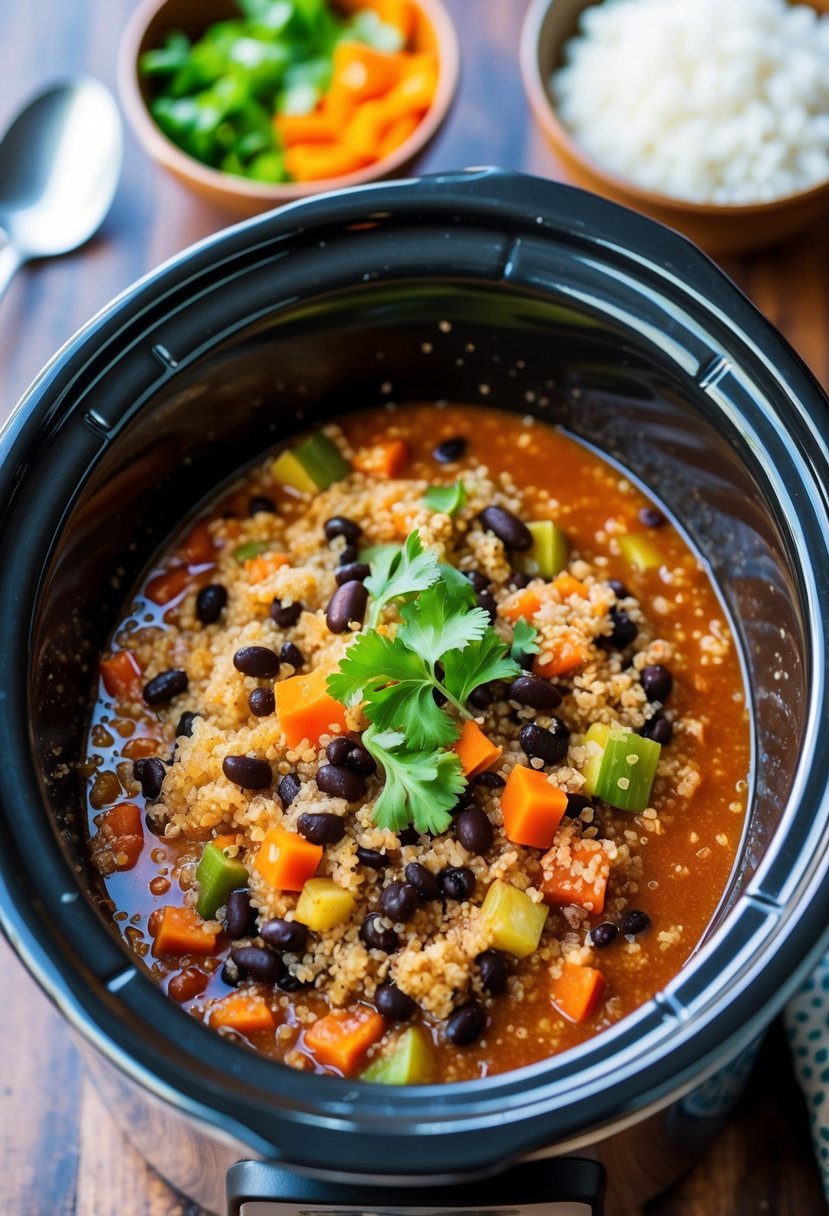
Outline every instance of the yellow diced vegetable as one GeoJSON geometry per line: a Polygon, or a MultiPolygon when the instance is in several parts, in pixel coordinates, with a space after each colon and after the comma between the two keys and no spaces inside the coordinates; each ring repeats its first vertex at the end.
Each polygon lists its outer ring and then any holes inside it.
{"type": "Polygon", "coordinates": [[[569,551],[567,539],[562,530],[551,520],[527,522],[527,527],[533,538],[533,546],[519,557],[518,564],[520,569],[528,575],[550,579],[566,567],[569,551]]]}
{"type": "Polygon", "coordinates": [[[632,566],[642,572],[660,567],[664,561],[661,551],[646,535],[630,533],[619,536],[618,541],[621,553],[625,560],[632,566]]]}
{"type": "Polygon", "coordinates": [[[346,921],[355,907],[354,897],[330,878],[319,877],[310,879],[305,883],[299,898],[294,918],[312,930],[318,932],[329,929],[346,921]]]}
{"type": "Polygon", "coordinates": [[[536,951],[550,909],[544,903],[534,903],[528,895],[498,878],[490,887],[482,906],[484,924],[491,934],[491,945],[521,959],[536,951]]]}
{"type": "Polygon", "coordinates": [[[318,493],[319,487],[314,479],[293,452],[285,450],[272,462],[271,473],[274,480],[281,485],[302,492],[318,493]]]}
{"type": "Polygon", "coordinates": [[[605,751],[610,733],[609,725],[602,723],[592,723],[582,741],[587,748],[588,754],[582,773],[585,779],[583,790],[588,797],[594,796],[605,751]]]}

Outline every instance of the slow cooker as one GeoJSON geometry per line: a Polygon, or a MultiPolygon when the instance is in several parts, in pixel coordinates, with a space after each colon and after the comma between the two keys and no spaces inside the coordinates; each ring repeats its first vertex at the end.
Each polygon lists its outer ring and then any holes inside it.
{"type": "Polygon", "coordinates": [[[14,948],[75,1029],[93,1080],[128,1137],[164,1176],[211,1212],[250,1216],[304,1213],[505,1213],[524,1209],[552,1216],[623,1213],[670,1182],[711,1141],[738,1095],[759,1036],[825,944],[829,910],[827,691],[825,676],[829,563],[826,396],[788,346],[715,266],[682,238],[613,204],[562,186],[488,169],[322,196],[231,228],[185,252],[120,296],[64,347],[31,388],[2,434],[0,553],[0,730],[5,758],[0,797],[0,918],[14,948]],[[545,417],[619,461],[674,513],[711,569],[742,652],[754,728],[751,808],[737,866],[704,941],[674,981],[653,1001],[582,1047],[528,1068],[464,1084],[398,1088],[303,1075],[227,1042],[185,1014],[154,985],[99,909],[83,841],[82,756],[95,657],[132,585],[170,529],[215,485],[296,428],[363,405],[425,399],[470,401],[545,417]]]}

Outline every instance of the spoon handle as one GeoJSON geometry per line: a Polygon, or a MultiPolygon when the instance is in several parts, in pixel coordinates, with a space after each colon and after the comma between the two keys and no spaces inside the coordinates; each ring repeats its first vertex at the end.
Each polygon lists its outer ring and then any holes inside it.
{"type": "Polygon", "coordinates": [[[5,245],[0,249],[0,300],[4,294],[14,274],[23,263],[24,259],[11,241],[7,241],[5,245]]]}

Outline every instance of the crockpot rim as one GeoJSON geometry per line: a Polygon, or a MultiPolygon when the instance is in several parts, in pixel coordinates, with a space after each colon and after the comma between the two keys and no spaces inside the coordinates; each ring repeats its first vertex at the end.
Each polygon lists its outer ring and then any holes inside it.
{"type": "MultiPolygon", "coordinates": [[[[125,311],[156,303],[155,290],[182,274],[188,278],[194,262],[211,258],[217,247],[231,259],[235,250],[251,250],[250,233],[272,233],[265,243],[312,230],[316,216],[327,226],[365,215],[366,202],[377,203],[389,210],[405,202],[405,192],[420,187],[422,195],[411,202],[420,206],[425,192],[432,203],[457,205],[459,212],[478,212],[488,223],[525,222],[546,210],[555,214],[558,227],[545,217],[534,231],[552,228],[562,238],[575,236],[588,245],[613,247],[630,261],[638,259],[669,278],[668,264],[709,277],[706,296],[697,300],[710,312],[712,284],[717,285],[732,307],[763,334],[765,352],[740,329],[739,335],[799,406],[814,423],[814,410],[827,404],[821,389],[784,341],[713,264],[683,238],[623,209],[571,188],[492,170],[476,170],[461,174],[443,174],[431,179],[362,187],[353,191],[319,196],[215,234],[178,255],[122,293],[76,334],[38,377],[0,435],[0,446],[11,448],[39,405],[48,412],[47,390],[61,377],[64,391],[83,369],[85,353],[96,344],[99,329],[125,311]],[[602,226],[611,231],[622,215],[627,226],[624,249],[602,236],[602,226]],[[655,250],[665,255],[665,266],[654,263],[655,250]],[[589,232],[586,216],[591,216],[595,231],[589,232]],[[293,227],[294,220],[307,220],[298,230],[293,227]],[[631,230],[639,239],[638,249],[632,239],[631,230]]],[[[61,1000],[59,977],[45,975],[49,967],[31,939],[25,944],[28,926],[10,916],[6,900],[0,911],[8,934],[52,996],[66,1007],[66,992],[61,1000]]],[[[298,1084],[327,1087],[317,1095],[322,1101],[329,1096],[332,1105],[355,1087],[353,1082],[305,1077],[271,1061],[263,1061],[229,1044],[221,1043],[221,1054],[230,1051],[237,1060],[241,1055],[265,1075],[275,1068],[284,1082],[288,1073],[298,1084]]],[[[658,1010],[655,1026],[676,1015],[669,1002],[657,998],[604,1034],[565,1054],[570,1061],[589,1056],[658,1010]]],[[[399,1118],[401,1105],[415,1110],[434,1098],[476,1096],[480,1082],[465,1082],[396,1093],[392,1107],[399,1118]]],[[[487,1080],[487,1089],[516,1097],[564,1057],[556,1058],[487,1080]]],[[[376,1117],[382,1119],[389,1109],[389,1093],[362,1084],[362,1094],[373,1094],[377,1104],[376,1117]]],[[[153,994],[153,1003],[173,1013],[175,1007],[149,980],[134,972],[153,994]]],[[[506,1150],[511,1155],[532,1146],[534,1138],[527,1131],[506,1150]]],[[[220,1052],[219,1038],[175,1009],[176,1016],[196,1027],[220,1052]]],[[[801,965],[821,947],[810,930],[802,935],[812,940],[801,952],[801,965]]],[[[774,986],[781,1004],[783,977],[775,973],[774,986]]],[[[113,1056],[113,1042],[97,1045],[113,1056]]],[[[257,1078],[257,1088],[266,1088],[267,1075],[257,1078]]],[[[100,1024],[92,1020],[96,1039],[100,1039],[100,1024]]],[[[211,262],[215,273],[225,260],[211,262]]],[[[399,1133],[406,1134],[413,1129],[408,1123],[399,1133]]],[[[693,294],[689,286],[681,287],[686,296],[693,294]]],[[[529,1117],[524,1106],[519,1111],[524,1120],[529,1117]]],[[[356,1117],[364,1119],[368,1112],[360,1111],[356,1117]]],[[[76,1008],[72,1021],[82,1016],[76,1008]]],[[[825,453],[819,454],[826,470],[825,453]]],[[[237,1067],[233,1072],[251,1071],[237,1067]]]]}

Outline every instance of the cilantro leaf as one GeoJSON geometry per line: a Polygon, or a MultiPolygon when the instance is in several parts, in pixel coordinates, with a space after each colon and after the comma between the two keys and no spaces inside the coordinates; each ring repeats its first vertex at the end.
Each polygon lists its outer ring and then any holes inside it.
{"type": "Polygon", "coordinates": [[[404,737],[399,731],[379,731],[373,724],[363,733],[362,742],[383,771],[385,782],[374,808],[374,821],[381,827],[400,833],[411,822],[419,833],[442,834],[451,824],[451,810],[465,787],[459,758],[454,752],[418,751],[403,747],[404,737]]]}
{"type": "Polygon", "coordinates": [[[467,577],[455,567],[447,563],[439,563],[440,579],[454,589],[459,598],[469,607],[475,606],[477,601],[475,591],[467,577]]]}
{"type": "Polygon", "coordinates": [[[468,500],[466,490],[463,482],[459,480],[450,486],[429,486],[423,497],[424,503],[432,511],[452,516],[465,505],[468,500]]]}
{"type": "Polygon", "coordinates": [[[416,530],[410,533],[402,550],[380,552],[371,564],[371,573],[364,583],[367,590],[373,598],[368,625],[370,629],[376,627],[384,605],[390,601],[424,590],[439,580],[440,573],[436,556],[431,552],[424,552],[419,534],[416,530]]]}
{"type": "Polygon", "coordinates": [[[481,639],[491,624],[485,610],[477,607],[470,610],[466,594],[460,589],[442,580],[421,593],[416,600],[403,607],[400,612],[404,623],[398,631],[397,638],[424,659],[432,668],[447,651],[464,648],[470,643],[481,639]]]}
{"type": "Polygon", "coordinates": [[[491,628],[480,640],[471,643],[462,650],[448,651],[443,658],[444,670],[443,683],[444,689],[457,702],[463,705],[474,690],[481,685],[496,680],[512,680],[522,674],[522,669],[508,655],[506,646],[491,628]]]}
{"type": "Polygon", "coordinates": [[[536,654],[540,652],[540,645],[538,641],[538,630],[523,618],[519,618],[515,625],[512,645],[510,649],[510,655],[519,665],[522,658],[531,654],[536,654]]]}

